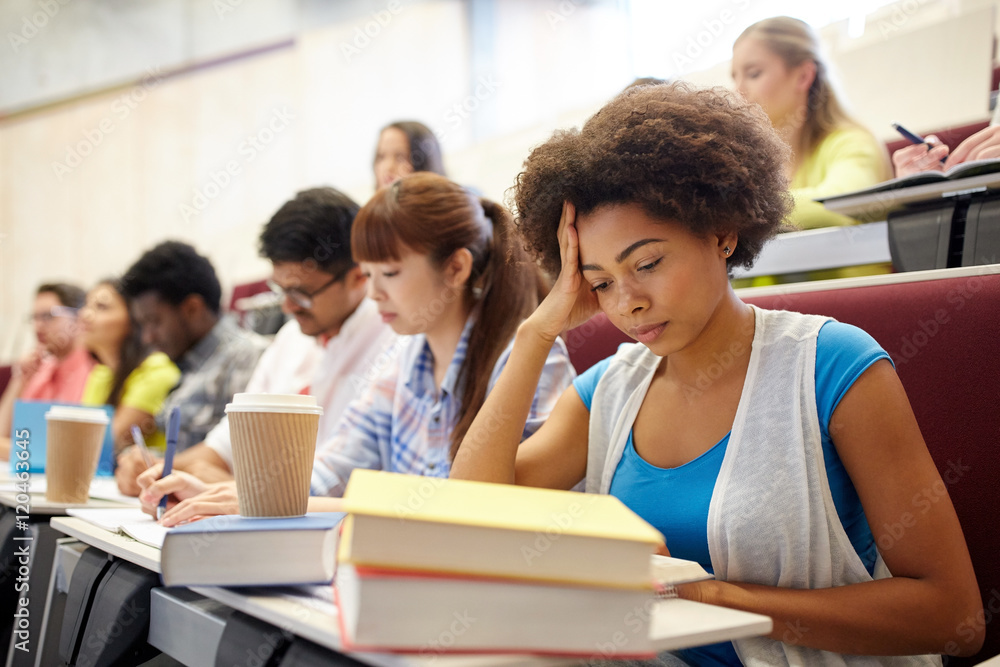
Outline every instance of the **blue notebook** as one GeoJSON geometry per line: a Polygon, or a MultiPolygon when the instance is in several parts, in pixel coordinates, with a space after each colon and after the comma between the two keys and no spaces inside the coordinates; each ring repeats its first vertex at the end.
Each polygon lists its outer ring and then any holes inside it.
{"type": "MultiPolygon", "coordinates": [[[[11,435],[12,445],[10,460],[10,470],[16,473],[16,465],[19,460],[17,453],[21,448],[18,443],[28,440],[27,449],[29,453],[29,473],[40,474],[45,473],[47,427],[45,415],[49,408],[56,405],[65,406],[79,406],[74,403],[18,400],[14,403],[11,435]],[[27,437],[17,437],[24,435],[27,430],[27,437]]],[[[113,475],[114,458],[113,435],[109,424],[105,437],[96,474],[101,477],[113,475]]],[[[107,413],[110,421],[113,417],[113,409],[110,405],[98,406],[107,413]]]]}
{"type": "Polygon", "coordinates": [[[213,516],[169,529],[164,540],[161,555],[162,580],[166,586],[263,586],[321,584],[331,582],[334,574],[339,527],[345,513],[321,512],[294,518],[247,518],[236,515],[213,516]]]}

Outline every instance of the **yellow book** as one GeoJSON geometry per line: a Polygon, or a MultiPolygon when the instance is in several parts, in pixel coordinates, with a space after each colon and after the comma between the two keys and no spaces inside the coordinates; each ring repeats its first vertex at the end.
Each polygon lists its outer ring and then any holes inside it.
{"type": "Polygon", "coordinates": [[[344,493],[344,509],[350,517],[341,541],[340,559],[361,566],[425,572],[456,576],[476,576],[640,589],[651,589],[650,555],[664,542],[662,535],[613,496],[458,480],[438,479],[359,469],[354,471],[344,493]]]}

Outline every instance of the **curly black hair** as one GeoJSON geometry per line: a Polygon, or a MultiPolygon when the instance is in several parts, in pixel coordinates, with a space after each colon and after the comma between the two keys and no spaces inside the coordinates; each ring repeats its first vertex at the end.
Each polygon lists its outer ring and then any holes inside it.
{"type": "Polygon", "coordinates": [[[334,188],[325,186],[303,190],[281,207],[264,226],[259,238],[259,252],[262,257],[274,263],[291,262],[295,263],[314,262],[318,268],[332,275],[340,274],[354,265],[350,242],[352,225],[360,208],[358,204],[344,193],[334,188]]]}
{"type": "Polygon", "coordinates": [[[792,205],[785,168],[790,150],[779,138],[761,108],[722,88],[697,89],[682,83],[630,87],[609,102],[579,129],[559,131],[531,152],[508,195],[510,207],[516,211],[515,221],[527,248],[551,275],[557,275],[561,264],[557,232],[563,201],[574,203],[578,215],[589,213],[602,205],[636,203],[653,217],[678,222],[697,235],[736,232],[739,243],[728,260],[730,271],[736,266],[751,267],[765,241],[781,230],[792,205]]]}
{"type": "Polygon", "coordinates": [[[127,299],[132,300],[148,292],[156,293],[162,300],[176,307],[191,294],[200,295],[208,308],[215,314],[221,313],[221,286],[214,269],[208,258],[199,254],[193,246],[179,241],[165,241],[144,253],[126,272],[120,280],[121,292],[127,299]]]}

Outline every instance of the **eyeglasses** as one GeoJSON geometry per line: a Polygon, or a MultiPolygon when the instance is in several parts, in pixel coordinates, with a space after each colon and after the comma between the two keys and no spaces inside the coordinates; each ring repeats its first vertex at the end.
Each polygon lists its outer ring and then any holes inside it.
{"type": "Polygon", "coordinates": [[[28,316],[27,321],[32,324],[39,323],[47,323],[58,317],[76,317],[79,309],[65,306],[55,306],[46,312],[33,313],[28,316]]]}
{"type": "Polygon", "coordinates": [[[312,308],[314,298],[337,282],[343,279],[352,267],[350,266],[336,274],[325,284],[311,292],[308,292],[298,287],[285,288],[276,283],[273,279],[267,279],[266,284],[271,291],[282,298],[287,298],[300,307],[307,310],[312,308]]]}

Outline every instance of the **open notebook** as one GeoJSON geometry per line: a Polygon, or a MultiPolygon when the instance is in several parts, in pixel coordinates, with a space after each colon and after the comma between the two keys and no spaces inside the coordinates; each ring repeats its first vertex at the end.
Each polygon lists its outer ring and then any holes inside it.
{"type": "Polygon", "coordinates": [[[144,513],[138,508],[116,508],[112,509],[84,508],[70,508],[66,510],[68,515],[84,520],[91,524],[111,532],[120,534],[152,547],[161,549],[168,529],[158,523],[150,516],[144,513]]]}

